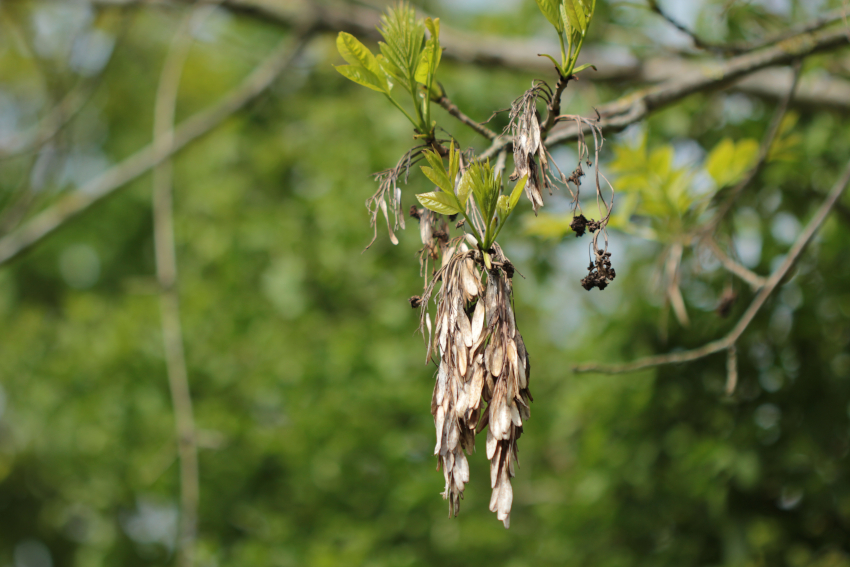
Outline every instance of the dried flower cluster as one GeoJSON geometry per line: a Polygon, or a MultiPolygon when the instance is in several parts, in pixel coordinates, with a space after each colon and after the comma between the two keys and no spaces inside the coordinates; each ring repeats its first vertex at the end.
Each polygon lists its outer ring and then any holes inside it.
{"type": "Polygon", "coordinates": [[[527,174],[528,180],[525,186],[526,194],[531,202],[536,215],[543,203],[540,186],[551,190],[546,174],[548,170],[547,151],[541,140],[541,132],[538,113],[536,107],[537,98],[541,96],[545,97],[552,93],[544,81],[538,81],[520,97],[513,102],[511,107],[509,128],[514,142],[513,146],[515,169],[510,178],[513,182],[527,174]],[[535,156],[539,156],[540,166],[535,161],[535,156]]]}
{"type": "Polygon", "coordinates": [[[491,463],[491,495],[490,508],[508,528],[513,496],[510,478],[514,476],[517,459],[517,441],[521,434],[524,420],[528,419],[531,396],[527,386],[530,368],[524,343],[517,329],[511,302],[513,268],[497,246],[492,270],[483,269],[481,252],[471,251],[462,243],[448,250],[444,266],[436,273],[421,302],[424,323],[429,332],[429,359],[433,352],[439,352],[440,360],[431,406],[436,430],[436,453],[446,481],[443,497],[449,500],[451,516],[457,514],[465,485],[469,480],[469,467],[466,455],[473,453],[475,434],[487,429],[487,456],[491,463]],[[427,302],[436,281],[442,281],[432,339],[427,302]],[[486,274],[486,287],[481,281],[486,274]],[[482,402],[489,404],[482,409],[482,402]]]}

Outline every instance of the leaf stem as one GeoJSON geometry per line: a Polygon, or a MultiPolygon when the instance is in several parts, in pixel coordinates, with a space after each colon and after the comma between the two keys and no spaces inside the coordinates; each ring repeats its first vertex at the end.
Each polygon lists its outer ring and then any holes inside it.
{"type": "Polygon", "coordinates": [[[563,70],[567,64],[567,55],[564,42],[564,32],[558,32],[560,44],[561,52],[561,56],[562,64],[560,70],[563,75],[563,70]]]}
{"type": "Polygon", "coordinates": [[[417,130],[420,126],[393,97],[385,93],[385,95],[392,104],[401,111],[414,126],[417,130]]]}

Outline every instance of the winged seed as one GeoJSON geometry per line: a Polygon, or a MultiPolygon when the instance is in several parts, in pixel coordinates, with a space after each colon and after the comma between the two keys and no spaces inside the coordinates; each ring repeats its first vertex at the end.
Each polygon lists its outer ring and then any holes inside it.
{"type": "Polygon", "coordinates": [[[510,408],[511,420],[514,426],[518,427],[522,427],[522,421],[519,412],[518,408],[515,402],[512,402],[510,408]]]}
{"type": "Polygon", "coordinates": [[[492,350],[491,354],[490,369],[492,374],[496,377],[500,376],[502,368],[504,361],[504,351],[501,344],[496,344],[492,350]]]}
{"type": "Polygon", "coordinates": [[[464,264],[462,271],[462,283],[467,294],[472,297],[478,296],[478,284],[473,273],[473,263],[471,259],[468,259],[464,264]]]}
{"type": "Polygon", "coordinates": [[[437,412],[435,416],[435,421],[436,439],[437,437],[436,445],[434,451],[434,455],[440,454],[442,445],[443,431],[444,422],[445,418],[445,411],[442,407],[438,407],[437,412]]]}
{"type": "MultiPolygon", "coordinates": [[[[471,324],[471,331],[473,344],[479,340],[483,329],[484,317],[485,314],[483,302],[479,300],[476,305],[471,324]]],[[[430,318],[429,320],[429,339],[430,337],[430,318]]]]}
{"type": "Polygon", "coordinates": [[[490,469],[491,489],[496,487],[496,483],[498,482],[499,474],[499,463],[501,459],[501,444],[497,444],[497,448],[495,452],[493,457],[490,462],[490,469]]]}
{"type": "Polygon", "coordinates": [[[472,347],[474,342],[472,327],[471,328],[470,322],[466,314],[463,310],[460,310],[457,315],[457,320],[458,328],[463,338],[464,343],[467,348],[472,347]]]}
{"type": "Polygon", "coordinates": [[[492,460],[494,454],[497,446],[497,440],[490,429],[488,429],[486,440],[486,453],[488,459],[492,460]]]}
{"type": "Polygon", "coordinates": [[[457,345],[457,369],[460,376],[465,376],[467,369],[467,356],[468,352],[466,348],[462,345],[457,345]]]}

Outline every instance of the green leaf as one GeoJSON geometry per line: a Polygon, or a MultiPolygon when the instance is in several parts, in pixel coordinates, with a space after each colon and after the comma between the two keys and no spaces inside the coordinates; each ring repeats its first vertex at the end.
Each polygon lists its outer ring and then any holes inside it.
{"type": "Polygon", "coordinates": [[[453,193],[453,188],[448,178],[444,169],[436,169],[425,166],[420,166],[420,168],[429,180],[444,191],[453,193]]]}
{"type": "Polygon", "coordinates": [[[464,172],[458,185],[457,197],[460,204],[465,207],[467,201],[474,188],[475,182],[472,172],[471,173],[472,168],[467,168],[465,172],[464,172]]]}
{"type": "Polygon", "coordinates": [[[424,85],[427,84],[429,75],[434,75],[440,62],[442,50],[437,42],[433,40],[428,40],[426,46],[422,51],[414,77],[417,82],[424,85]]]}
{"type": "Polygon", "coordinates": [[[429,17],[425,19],[425,25],[430,34],[432,39],[439,39],[440,29],[440,18],[435,18],[433,19],[429,17]]]}
{"type": "Polygon", "coordinates": [[[546,54],[538,54],[538,56],[541,56],[549,58],[553,63],[558,70],[561,71],[561,67],[559,63],[550,55],[546,54]]]}
{"type": "Polygon", "coordinates": [[[649,158],[648,167],[648,171],[653,174],[662,179],[667,177],[671,169],[674,151],[672,145],[665,145],[652,151],[649,158]]]}
{"type": "Polygon", "coordinates": [[[509,197],[505,195],[500,195],[497,202],[496,212],[497,212],[499,220],[499,228],[503,225],[509,216],[510,214],[510,206],[509,197]]]}
{"type": "MultiPolygon", "coordinates": [[[[587,27],[587,17],[581,0],[573,0],[572,3],[574,9],[579,23],[582,34],[586,33],[587,27]]],[[[565,4],[569,0],[565,0],[565,4]]]]}
{"type": "Polygon", "coordinates": [[[445,174],[446,173],[445,168],[442,157],[433,150],[424,150],[422,155],[424,156],[433,169],[441,171],[445,174]]]}
{"type": "Polygon", "coordinates": [[[584,29],[582,23],[579,18],[573,5],[572,0],[564,0],[564,3],[562,5],[562,10],[564,10],[566,18],[569,20],[570,27],[577,32],[582,33],[584,29]]]}
{"type": "Polygon", "coordinates": [[[562,29],[567,32],[568,37],[572,32],[573,27],[565,7],[564,3],[559,4],[560,21],[561,19],[562,29]]]}
{"type": "Polygon", "coordinates": [[[741,179],[749,168],[753,165],[759,149],[759,145],[757,141],[750,139],[741,140],[737,143],[727,138],[721,141],[710,153],[706,160],[705,168],[720,188],[735,183],[741,179]]]}
{"type": "Polygon", "coordinates": [[[382,55],[398,69],[400,76],[404,77],[405,88],[410,92],[415,83],[414,77],[419,64],[425,36],[425,24],[416,18],[415,12],[408,4],[402,3],[395,8],[388,8],[386,12],[381,18],[381,25],[378,29],[386,42],[379,43],[382,55]]]}
{"type": "Polygon", "coordinates": [[[559,33],[563,31],[563,25],[559,16],[559,3],[555,0],[536,0],[539,8],[548,21],[554,26],[559,33]]]}
{"type": "MultiPolygon", "coordinates": [[[[407,80],[400,69],[382,53],[382,56],[376,57],[384,73],[391,77],[404,88],[410,92],[409,85],[407,80]]],[[[382,50],[383,52],[383,45],[382,50]]]]}
{"type": "Polygon", "coordinates": [[[734,153],[734,143],[730,138],[726,138],[717,144],[707,157],[705,166],[707,171],[719,186],[724,186],[727,178],[726,173],[734,153]]]}
{"type": "Polygon", "coordinates": [[[457,206],[457,202],[453,195],[442,192],[428,192],[430,193],[417,194],[416,197],[422,205],[430,210],[440,214],[449,215],[459,214],[461,211],[457,206]]]}
{"type": "Polygon", "coordinates": [[[518,180],[510,196],[510,200],[509,202],[510,206],[509,211],[512,211],[517,205],[522,195],[522,193],[527,182],[528,176],[527,174],[518,180]]]}
{"type": "Polygon", "coordinates": [[[486,197],[484,203],[484,211],[486,219],[494,216],[496,212],[498,200],[501,189],[501,177],[495,178],[488,162],[482,170],[484,173],[483,183],[486,191],[486,197]]]}
{"type": "Polygon", "coordinates": [[[459,148],[455,144],[453,140],[450,145],[449,166],[448,175],[452,182],[456,179],[459,169],[460,153],[459,148]]]}
{"type": "Polygon", "coordinates": [[[376,59],[372,52],[355,37],[345,32],[340,32],[337,38],[337,47],[339,52],[347,63],[355,66],[359,65],[377,75],[381,71],[376,59]]]}
{"type": "Polygon", "coordinates": [[[580,66],[572,70],[574,74],[588,68],[592,68],[595,71],[599,70],[592,64],[588,63],[580,66]]]}
{"type": "Polygon", "coordinates": [[[363,67],[352,65],[341,65],[334,67],[338,72],[352,81],[376,91],[388,94],[388,90],[386,90],[383,82],[373,73],[363,67]]]}
{"type": "Polygon", "coordinates": [[[736,174],[736,181],[743,177],[747,170],[753,166],[759,151],[759,143],[753,139],[742,139],[736,145],[736,150],[732,162],[732,169],[736,174]]]}
{"type": "Polygon", "coordinates": [[[481,163],[476,161],[470,165],[464,175],[469,177],[469,183],[471,183],[475,201],[479,207],[483,216],[486,216],[486,212],[487,191],[483,180],[481,171],[482,167],[481,163]]]}

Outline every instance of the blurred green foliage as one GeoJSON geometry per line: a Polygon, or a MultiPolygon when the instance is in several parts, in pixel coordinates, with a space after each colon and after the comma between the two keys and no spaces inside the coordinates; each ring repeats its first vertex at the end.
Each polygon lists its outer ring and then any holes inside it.
{"type": "MultiPolygon", "coordinates": [[[[449,520],[434,457],[429,406],[434,369],[423,365],[424,351],[407,298],[421,290],[416,227],[401,233],[397,248],[381,233],[372,249],[360,253],[372,236],[363,202],[376,188],[368,173],[391,167],[413,142],[410,124],[382,98],[340,76],[334,35],[315,39],[298,64],[261,98],[175,158],[175,210],[183,325],[200,445],[199,566],[387,565],[797,566],[850,566],[850,415],[850,272],[847,213],[834,213],[787,282],[766,305],[739,343],[740,385],[733,399],[724,398],[725,357],[622,376],[571,375],[576,362],[620,360],[704,344],[730,329],[752,295],[711,260],[689,250],[683,261],[682,289],[693,323],[662,340],[656,258],[663,245],[618,231],[610,234],[619,278],[606,291],[587,293],[578,284],[587,261],[586,241],[572,238],[542,240],[508,224],[499,239],[525,279],[515,278],[517,319],[531,355],[534,405],[521,441],[511,530],[505,531],[488,510],[487,465],[480,442],[460,516],[449,520]],[[713,311],[727,285],[740,296],[728,320],[713,311]]],[[[160,566],[173,562],[179,484],[172,414],[161,343],[151,230],[150,178],[147,174],[0,271],[0,567],[160,566]]],[[[11,133],[34,123],[54,98],[81,81],[94,81],[92,98],[43,151],[0,161],[0,191],[6,205],[21,187],[31,187],[38,209],[150,141],[153,95],[166,49],[185,7],[98,8],[58,3],[4,2],[0,55],[0,128],[11,133]],[[72,48],[81,36],[105,43],[112,56],[105,68],[72,48]]],[[[610,140],[619,148],[604,158],[622,202],[647,216],[657,234],[710,197],[689,181],[706,167],[712,192],[735,181],[752,158],[752,139],[761,139],[775,103],[722,92],[695,95],[610,140]]],[[[742,198],[723,230],[751,268],[765,275],[791,244],[850,154],[847,115],[800,106],[780,139],[789,141],[742,198]]],[[[288,30],[221,9],[197,33],[178,99],[178,121],[215,101],[244,77],[288,30]]],[[[439,80],[464,112],[481,121],[522,93],[534,77],[496,68],[475,68],[444,59],[439,80]]],[[[648,57],[660,24],[646,11],[600,2],[587,41],[624,46],[648,57]]],[[[764,3],[736,3],[723,15],[720,1],[704,3],[697,30],[719,40],[746,38],[753,27],[812,16],[800,0],[781,18],[764,3]]],[[[430,2],[445,26],[552,32],[532,2],[473,16],[430,2]]],[[[592,113],[591,104],[616,98],[630,85],[593,83],[591,72],[565,103],[565,112],[592,113]]],[[[465,146],[484,144],[435,107],[433,117],[465,146]]],[[[803,73],[817,73],[847,51],[808,62],[803,73]]],[[[433,188],[413,174],[404,199],[433,188]]],[[[558,194],[545,205],[561,215],[569,200],[558,194]]],[[[516,214],[531,215],[523,199],[516,214]]]]}

